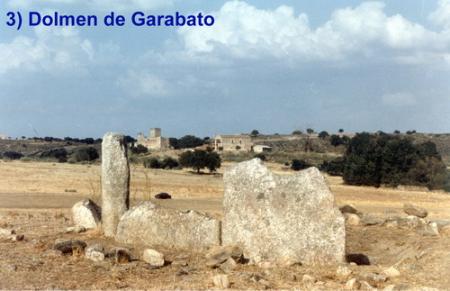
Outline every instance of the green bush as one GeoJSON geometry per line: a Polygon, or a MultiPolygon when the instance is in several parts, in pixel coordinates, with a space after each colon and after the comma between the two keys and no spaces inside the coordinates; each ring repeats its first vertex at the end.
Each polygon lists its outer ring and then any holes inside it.
{"type": "Polygon", "coordinates": [[[162,168],[161,162],[157,158],[153,157],[144,160],[143,164],[145,168],[158,169],[162,168]]]}
{"type": "Polygon", "coordinates": [[[24,155],[18,152],[12,151],[6,151],[5,153],[4,151],[2,155],[1,153],[1,157],[4,159],[11,160],[18,160],[22,158],[23,156],[24,155]]]}
{"type": "Polygon", "coordinates": [[[165,169],[171,169],[178,168],[180,166],[178,161],[176,159],[169,157],[165,157],[161,162],[161,167],[165,169]]]}
{"type": "Polygon", "coordinates": [[[43,152],[39,154],[39,158],[42,159],[55,159],[59,162],[67,162],[67,158],[68,154],[67,150],[64,148],[57,148],[55,149],[51,149],[43,152]]]}
{"type": "Polygon", "coordinates": [[[307,162],[303,160],[295,159],[291,161],[291,169],[295,171],[299,171],[310,167],[312,166],[307,162]]]}
{"type": "Polygon", "coordinates": [[[134,154],[144,154],[148,153],[148,151],[147,147],[144,146],[139,144],[140,145],[135,146],[130,148],[130,151],[134,154]]]}
{"type": "Polygon", "coordinates": [[[82,147],[74,150],[70,157],[71,162],[91,162],[97,160],[99,157],[98,150],[93,147],[82,147]]]}
{"type": "Polygon", "coordinates": [[[329,175],[336,176],[342,176],[343,174],[345,162],[343,158],[336,158],[336,159],[329,161],[324,161],[319,167],[320,170],[329,174],[329,175]]]}
{"type": "Polygon", "coordinates": [[[425,186],[431,189],[443,189],[446,179],[446,168],[441,157],[438,153],[434,143],[428,142],[417,145],[413,143],[410,139],[395,135],[362,133],[356,135],[350,142],[344,155],[345,163],[343,175],[344,180],[347,184],[376,186],[385,185],[395,186],[402,185],[410,185],[425,186]]]}

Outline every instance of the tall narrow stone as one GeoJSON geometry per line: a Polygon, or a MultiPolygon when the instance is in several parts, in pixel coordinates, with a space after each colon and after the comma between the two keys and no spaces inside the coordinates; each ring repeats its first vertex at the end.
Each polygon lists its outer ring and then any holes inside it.
{"type": "Polygon", "coordinates": [[[127,152],[127,148],[124,136],[116,133],[108,133],[104,135],[102,145],[102,225],[105,236],[112,237],[115,235],[119,220],[123,213],[129,209],[129,195],[130,173],[127,152]]]}

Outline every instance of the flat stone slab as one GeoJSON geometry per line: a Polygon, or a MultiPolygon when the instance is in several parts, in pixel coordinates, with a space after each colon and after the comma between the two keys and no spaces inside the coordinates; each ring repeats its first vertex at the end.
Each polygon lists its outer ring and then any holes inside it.
{"type": "Polygon", "coordinates": [[[225,188],[224,201],[224,216],[222,237],[224,245],[237,245],[243,248],[245,257],[256,263],[261,262],[270,262],[278,264],[288,263],[301,263],[307,265],[327,265],[341,263],[345,258],[345,223],[344,218],[335,204],[334,196],[329,189],[324,178],[317,168],[310,168],[293,175],[277,175],[270,172],[258,158],[232,166],[224,175],[225,188]]]}
{"type": "Polygon", "coordinates": [[[118,242],[129,244],[138,244],[148,246],[155,246],[160,245],[168,247],[181,248],[206,248],[212,245],[219,245],[221,241],[220,239],[221,223],[220,221],[192,210],[182,211],[158,206],[150,202],[144,202],[126,212],[120,219],[115,237],[118,242]]]}

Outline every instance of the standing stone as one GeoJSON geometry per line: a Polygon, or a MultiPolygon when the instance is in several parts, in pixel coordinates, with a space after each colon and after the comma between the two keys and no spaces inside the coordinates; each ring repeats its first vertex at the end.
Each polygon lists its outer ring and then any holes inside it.
{"type": "Polygon", "coordinates": [[[102,225],[105,236],[112,237],[115,235],[119,220],[123,213],[129,209],[129,195],[130,173],[128,161],[126,143],[123,135],[112,133],[108,133],[103,137],[102,148],[102,225]]]}
{"type": "Polygon", "coordinates": [[[223,244],[237,245],[243,248],[245,257],[256,263],[261,262],[270,262],[279,263],[287,260],[309,265],[325,265],[343,263],[345,256],[345,223],[344,218],[335,204],[334,196],[330,191],[321,173],[315,168],[310,168],[293,175],[277,175],[272,173],[263,165],[259,159],[249,161],[238,164],[227,171],[224,176],[225,189],[224,200],[223,244]]]}

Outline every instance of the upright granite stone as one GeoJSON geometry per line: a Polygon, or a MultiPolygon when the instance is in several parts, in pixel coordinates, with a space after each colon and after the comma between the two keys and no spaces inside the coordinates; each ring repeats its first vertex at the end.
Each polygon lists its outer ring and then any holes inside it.
{"type": "Polygon", "coordinates": [[[120,218],[129,208],[129,195],[130,173],[128,161],[126,143],[123,135],[112,133],[108,133],[103,137],[102,148],[102,225],[105,236],[112,237],[115,235],[118,223],[120,218]]]}
{"type": "Polygon", "coordinates": [[[224,179],[225,186],[224,201],[224,216],[222,237],[224,245],[237,245],[243,248],[245,257],[256,263],[263,262],[269,262],[277,264],[290,263],[301,263],[307,265],[329,265],[343,262],[345,257],[345,225],[344,218],[335,204],[334,197],[318,169],[310,168],[293,175],[277,175],[270,172],[258,158],[238,164],[225,172],[224,179]]]}
{"type": "Polygon", "coordinates": [[[147,201],[142,203],[126,212],[122,217],[117,228],[116,241],[128,244],[137,244],[151,247],[154,246],[160,246],[180,248],[191,248],[198,249],[220,244],[220,221],[191,210],[183,211],[161,207],[147,201]]]}

